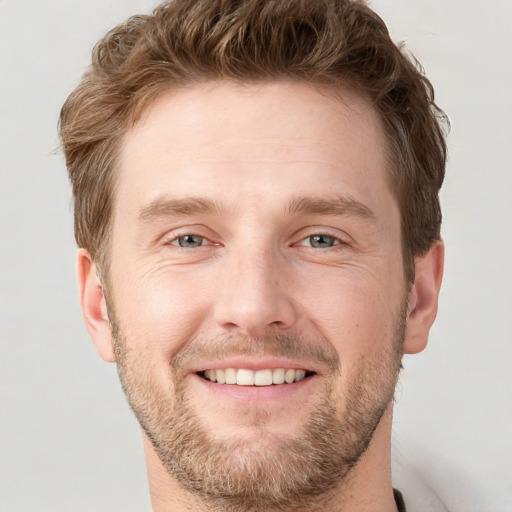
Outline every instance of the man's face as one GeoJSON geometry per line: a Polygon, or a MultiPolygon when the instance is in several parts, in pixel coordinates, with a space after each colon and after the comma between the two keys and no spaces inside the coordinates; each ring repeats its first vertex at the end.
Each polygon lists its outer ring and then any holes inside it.
{"type": "Polygon", "coordinates": [[[407,291],[402,264],[398,207],[388,187],[384,135],[377,113],[364,101],[347,90],[340,99],[306,85],[284,82],[254,85],[211,83],[185,90],[172,91],[157,100],[125,138],[121,152],[113,218],[109,313],[113,327],[120,375],[131,404],[159,456],[171,475],[187,489],[214,497],[231,494],[245,503],[292,504],[294,496],[324,492],[338,485],[363,454],[384,412],[388,410],[399,370],[404,329],[407,291]]]}

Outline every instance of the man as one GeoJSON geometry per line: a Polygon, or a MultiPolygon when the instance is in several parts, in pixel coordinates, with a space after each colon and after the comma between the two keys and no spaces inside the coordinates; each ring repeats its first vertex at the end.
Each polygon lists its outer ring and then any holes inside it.
{"type": "Polygon", "coordinates": [[[62,109],[60,131],[73,188],[81,305],[87,328],[103,360],[115,361],[127,398],[142,427],[152,502],[155,511],[405,511],[404,500],[391,484],[390,448],[393,396],[403,354],[422,351],[436,314],[443,264],[438,193],[443,180],[446,157],[442,112],[435,106],[431,84],[391,41],[383,21],[362,2],[342,0],[303,1],[299,0],[173,0],[158,7],[151,16],[136,16],[111,31],[95,48],[92,66],[62,109]]]}

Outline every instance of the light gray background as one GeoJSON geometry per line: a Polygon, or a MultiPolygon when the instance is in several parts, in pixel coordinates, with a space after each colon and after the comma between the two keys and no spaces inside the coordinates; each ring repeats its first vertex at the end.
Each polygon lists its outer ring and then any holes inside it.
{"type": "MultiPolygon", "coordinates": [[[[136,12],[148,12],[156,2],[149,0],[0,0],[0,341],[1,416],[0,421],[0,508],[1,512],[50,511],[142,511],[150,509],[138,428],[124,401],[113,366],[100,361],[82,325],[77,299],[70,193],[62,156],[55,154],[58,111],[87,65],[92,45],[109,27],[136,12]]],[[[425,353],[407,358],[397,397],[395,423],[394,460],[398,479],[415,472],[456,512],[509,512],[512,508],[512,140],[512,1],[400,0],[375,0],[372,5],[385,19],[395,40],[404,40],[425,67],[436,88],[439,104],[449,113],[453,126],[450,138],[450,163],[442,197],[445,215],[446,271],[439,316],[425,353]]]]}

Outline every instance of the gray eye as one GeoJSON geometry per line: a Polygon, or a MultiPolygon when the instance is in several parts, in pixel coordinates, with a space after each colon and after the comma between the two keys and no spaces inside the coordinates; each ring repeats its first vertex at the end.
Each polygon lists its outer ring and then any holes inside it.
{"type": "Polygon", "coordinates": [[[205,238],[198,235],[185,235],[177,238],[176,240],[179,246],[185,248],[193,248],[197,247],[202,246],[205,238]]]}
{"type": "Polygon", "coordinates": [[[309,242],[311,247],[316,248],[328,248],[333,246],[337,243],[337,239],[331,236],[322,234],[319,234],[308,237],[309,242]]]}

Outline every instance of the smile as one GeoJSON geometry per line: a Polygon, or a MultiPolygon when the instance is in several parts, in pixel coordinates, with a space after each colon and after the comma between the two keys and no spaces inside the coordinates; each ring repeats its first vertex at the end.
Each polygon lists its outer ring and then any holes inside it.
{"type": "Polygon", "coordinates": [[[209,381],[221,384],[226,384],[242,386],[266,386],[288,384],[301,381],[314,373],[303,369],[283,369],[285,368],[255,370],[247,369],[226,368],[224,369],[208,369],[197,374],[209,381]]]}

